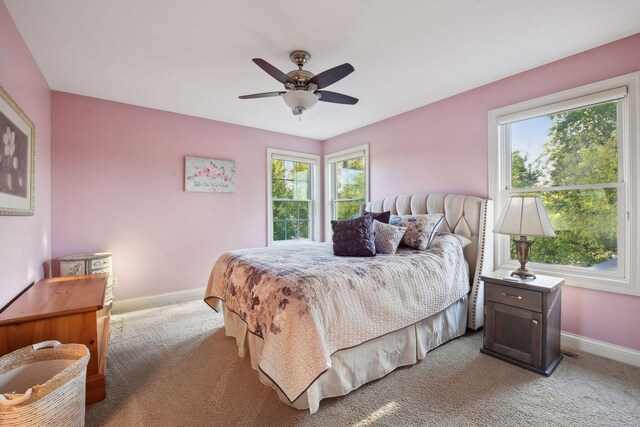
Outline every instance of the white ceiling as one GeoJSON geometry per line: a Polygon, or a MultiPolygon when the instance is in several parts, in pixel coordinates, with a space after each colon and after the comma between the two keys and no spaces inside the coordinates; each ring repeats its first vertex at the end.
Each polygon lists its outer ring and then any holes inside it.
{"type": "Polygon", "coordinates": [[[295,0],[173,0],[4,0],[51,89],[323,140],[496,80],[629,35],[640,32],[640,0],[482,0],[350,0],[326,0],[312,3],[295,0]],[[296,67],[287,59],[290,50],[307,49],[313,58],[305,68],[317,73],[347,61],[357,70],[328,89],[360,98],[356,106],[320,103],[297,120],[280,98],[238,100],[238,95],[279,90],[283,87],[250,60],[259,56],[287,73],[296,67]]]}

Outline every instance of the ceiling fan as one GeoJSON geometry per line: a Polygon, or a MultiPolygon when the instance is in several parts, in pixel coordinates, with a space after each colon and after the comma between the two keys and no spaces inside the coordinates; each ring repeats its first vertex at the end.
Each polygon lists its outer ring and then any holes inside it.
{"type": "Polygon", "coordinates": [[[319,101],[342,104],[354,105],[359,101],[357,98],[334,92],[322,90],[342,79],[354,71],[353,65],[347,63],[337,66],[316,75],[301,68],[312,58],[308,52],[300,50],[296,50],[290,53],[290,60],[299,68],[286,74],[264,60],[259,58],[254,58],[253,62],[278,81],[283,84],[286,90],[239,96],[240,99],[248,99],[281,96],[292,111],[294,115],[300,115],[305,111],[311,108],[319,101]]]}

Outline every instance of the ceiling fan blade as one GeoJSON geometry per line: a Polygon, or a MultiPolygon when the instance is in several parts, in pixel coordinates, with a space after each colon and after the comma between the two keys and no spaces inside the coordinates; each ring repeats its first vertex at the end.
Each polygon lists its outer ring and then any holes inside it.
{"type": "Polygon", "coordinates": [[[269,97],[280,96],[287,92],[283,91],[280,91],[282,92],[270,92],[254,94],[239,96],[240,99],[247,99],[264,98],[269,97]]]}
{"type": "Polygon", "coordinates": [[[308,84],[316,84],[319,89],[325,88],[338,81],[345,77],[354,71],[353,65],[346,63],[325,71],[315,76],[309,80],[308,84]]]}
{"type": "Polygon", "coordinates": [[[343,104],[354,105],[359,101],[359,99],[346,95],[334,92],[328,91],[317,91],[314,93],[318,93],[321,95],[318,101],[322,101],[326,102],[343,104]]]}
{"type": "Polygon", "coordinates": [[[266,61],[262,59],[258,58],[253,58],[253,62],[274,78],[278,81],[283,84],[291,79],[284,73],[266,61]]]}

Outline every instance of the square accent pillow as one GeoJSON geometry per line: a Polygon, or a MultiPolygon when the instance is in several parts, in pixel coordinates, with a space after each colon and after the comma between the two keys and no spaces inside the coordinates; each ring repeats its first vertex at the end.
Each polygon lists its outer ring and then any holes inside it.
{"type": "Polygon", "coordinates": [[[333,233],[333,247],[334,255],[340,256],[369,257],[376,255],[375,238],[375,229],[373,223],[373,214],[367,213],[359,217],[343,220],[332,220],[331,222],[333,233]]]}
{"type": "Polygon", "coordinates": [[[435,229],[443,218],[444,214],[440,213],[438,214],[420,214],[414,215],[392,216],[390,220],[390,224],[407,228],[401,242],[402,245],[421,250],[426,250],[431,242],[435,229]]]}
{"type": "Polygon", "coordinates": [[[384,223],[376,220],[374,220],[375,234],[375,240],[376,252],[380,254],[395,254],[407,228],[384,223]]]}

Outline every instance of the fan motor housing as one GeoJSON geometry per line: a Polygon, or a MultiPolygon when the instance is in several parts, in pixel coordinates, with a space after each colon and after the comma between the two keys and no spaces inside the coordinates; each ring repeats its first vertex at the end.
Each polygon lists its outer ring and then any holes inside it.
{"type": "Polygon", "coordinates": [[[300,70],[294,70],[287,73],[287,76],[291,78],[296,84],[296,86],[305,86],[307,81],[314,77],[314,74],[306,70],[298,69],[300,70]]]}

